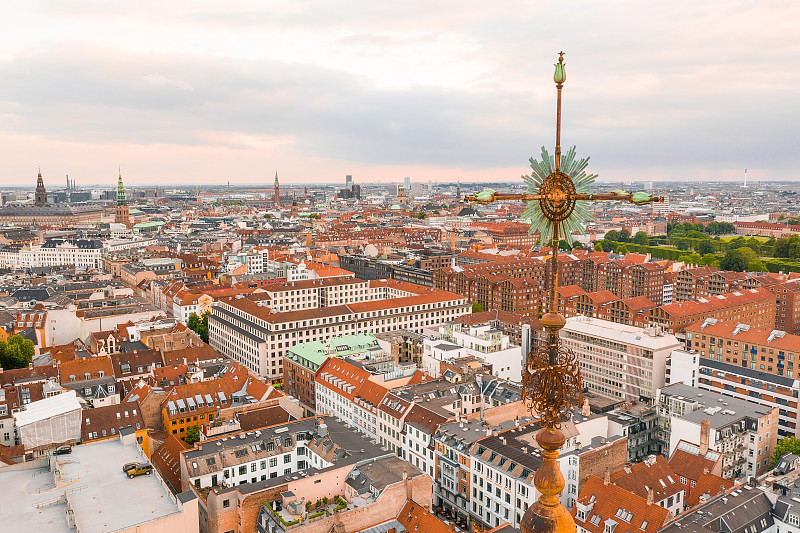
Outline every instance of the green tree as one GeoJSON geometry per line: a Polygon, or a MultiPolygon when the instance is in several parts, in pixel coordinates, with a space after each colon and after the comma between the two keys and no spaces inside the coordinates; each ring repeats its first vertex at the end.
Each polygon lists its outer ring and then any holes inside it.
{"type": "Polygon", "coordinates": [[[624,255],[628,253],[628,249],[626,245],[622,244],[618,246],[617,247],[615,251],[616,254],[624,255]]]}
{"type": "Polygon", "coordinates": [[[631,242],[637,244],[646,246],[649,245],[649,239],[647,233],[643,231],[638,231],[633,238],[631,242]]]}
{"type": "Polygon", "coordinates": [[[602,252],[603,251],[603,247],[601,243],[602,242],[596,242],[594,246],[594,250],[598,252],[602,252]]]}
{"type": "Polygon", "coordinates": [[[770,468],[773,468],[777,463],[781,456],[787,453],[792,453],[796,455],[800,455],[800,439],[792,436],[778,440],[772,459],[772,463],[770,468]]]}
{"type": "Polygon", "coordinates": [[[4,370],[8,370],[28,367],[32,361],[35,351],[33,342],[18,335],[12,335],[4,342],[0,341],[0,365],[4,370]]]}
{"type": "Polygon", "coordinates": [[[196,443],[200,440],[200,430],[198,424],[193,426],[187,427],[186,432],[185,442],[190,445],[194,445],[196,443]]]}
{"type": "Polygon", "coordinates": [[[472,312],[475,313],[479,313],[484,311],[484,309],[483,305],[479,302],[473,302],[472,305],[472,312]]]}
{"type": "Polygon", "coordinates": [[[679,240],[676,246],[678,250],[684,251],[689,249],[689,245],[686,240],[679,240]]]}
{"type": "Polygon", "coordinates": [[[705,254],[702,259],[702,264],[706,266],[710,266],[719,268],[719,257],[715,254],[705,254]]]}
{"type": "Polygon", "coordinates": [[[757,260],[751,261],[748,264],[747,270],[750,272],[766,272],[767,270],[765,263],[758,259],[757,260]]]}
{"type": "Polygon", "coordinates": [[[190,314],[190,315],[187,321],[187,327],[193,331],[197,332],[201,321],[200,317],[194,312],[190,314]]]}
{"type": "Polygon", "coordinates": [[[559,250],[564,251],[571,251],[572,247],[569,243],[569,242],[563,239],[561,239],[558,244],[559,250]]]}
{"type": "Polygon", "coordinates": [[[701,255],[704,255],[715,252],[715,247],[713,242],[709,240],[704,240],[699,242],[695,248],[696,252],[701,255]]]}
{"type": "Polygon", "coordinates": [[[701,265],[703,262],[703,257],[696,253],[692,253],[694,254],[689,254],[680,256],[678,260],[688,265],[701,265]]]}
{"type": "Polygon", "coordinates": [[[748,269],[749,264],[753,261],[758,260],[758,257],[754,251],[748,247],[744,247],[731,250],[728,250],[720,261],[720,268],[723,270],[728,270],[742,272],[748,269]]]}
{"type": "Polygon", "coordinates": [[[619,231],[619,238],[620,242],[629,242],[630,240],[630,234],[628,231],[623,229],[619,231]]]}
{"type": "Polygon", "coordinates": [[[187,327],[196,333],[204,342],[208,342],[208,318],[209,312],[204,312],[201,318],[195,313],[191,313],[187,321],[187,327]]]}
{"type": "Polygon", "coordinates": [[[775,241],[773,248],[773,256],[777,258],[782,258],[797,259],[800,255],[800,236],[796,235],[792,235],[787,238],[780,238],[775,241]]]}
{"type": "Polygon", "coordinates": [[[611,230],[606,233],[604,238],[606,240],[618,242],[622,242],[620,236],[620,232],[616,230],[611,230]]]}

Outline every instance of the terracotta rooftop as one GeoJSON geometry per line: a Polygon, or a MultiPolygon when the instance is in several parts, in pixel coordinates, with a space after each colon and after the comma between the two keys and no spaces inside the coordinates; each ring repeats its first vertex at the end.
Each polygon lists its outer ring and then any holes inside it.
{"type": "Polygon", "coordinates": [[[618,525],[622,524],[620,531],[652,533],[657,533],[671,515],[668,510],[654,503],[648,504],[647,499],[630,492],[613,484],[606,485],[603,480],[591,474],[586,481],[571,512],[578,526],[591,533],[605,533],[606,521],[611,520],[618,525]],[[583,520],[578,517],[577,512],[582,508],[589,508],[583,520]]]}

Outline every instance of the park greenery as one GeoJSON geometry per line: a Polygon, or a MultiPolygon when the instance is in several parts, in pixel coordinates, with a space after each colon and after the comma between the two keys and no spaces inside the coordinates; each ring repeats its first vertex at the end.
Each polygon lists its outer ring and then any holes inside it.
{"type": "Polygon", "coordinates": [[[618,254],[631,253],[649,253],[653,258],[680,261],[690,265],[718,267],[722,270],[768,272],[800,272],[800,236],[795,235],[785,238],[762,238],[739,236],[721,238],[720,236],[735,231],[734,225],[727,223],[712,222],[707,225],[687,223],[668,225],[668,235],[652,237],[640,230],[633,237],[625,230],[613,230],[606,233],[605,238],[594,245],[595,251],[613,252],[618,254]]]}

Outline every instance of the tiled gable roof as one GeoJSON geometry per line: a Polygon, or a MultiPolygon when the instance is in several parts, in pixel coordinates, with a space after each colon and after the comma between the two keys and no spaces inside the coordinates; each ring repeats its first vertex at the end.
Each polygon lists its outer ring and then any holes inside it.
{"type": "Polygon", "coordinates": [[[614,526],[611,533],[656,533],[671,515],[668,510],[654,503],[648,504],[647,499],[641,497],[613,484],[606,485],[601,478],[591,475],[586,481],[571,512],[577,525],[592,533],[605,533],[606,522],[614,526]]]}
{"type": "Polygon", "coordinates": [[[673,471],[664,457],[659,455],[613,473],[610,478],[612,483],[644,498],[648,497],[648,490],[652,490],[654,495],[654,501],[658,502],[686,489],[679,481],[679,476],[673,471]]]}
{"type": "Polygon", "coordinates": [[[173,435],[169,435],[162,445],[153,454],[151,460],[153,465],[167,482],[175,493],[181,493],[181,469],[180,464],[182,451],[191,448],[186,442],[173,435]]]}

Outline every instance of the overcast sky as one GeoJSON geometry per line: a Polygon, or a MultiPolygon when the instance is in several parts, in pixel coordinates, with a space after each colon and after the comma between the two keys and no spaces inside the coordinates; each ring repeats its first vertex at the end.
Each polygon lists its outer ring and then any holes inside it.
{"type": "Polygon", "coordinates": [[[53,188],[61,185],[67,173],[80,184],[114,182],[118,164],[128,184],[209,183],[270,183],[276,169],[284,182],[343,181],[348,173],[358,182],[413,180],[516,180],[528,170],[527,159],[554,144],[555,94],[552,73],[558,50],[565,50],[568,77],[564,93],[563,145],[577,145],[601,180],[740,179],[747,166],[749,179],[800,179],[800,1],[662,1],[407,1],[220,0],[118,1],[27,0],[3,3],[0,27],[0,186],[34,182],[37,165],[53,188]]]}

